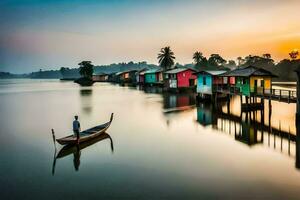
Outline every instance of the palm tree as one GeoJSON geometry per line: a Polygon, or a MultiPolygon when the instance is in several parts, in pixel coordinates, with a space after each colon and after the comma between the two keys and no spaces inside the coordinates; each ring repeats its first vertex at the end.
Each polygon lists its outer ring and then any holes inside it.
{"type": "Polygon", "coordinates": [[[195,63],[195,67],[199,69],[201,66],[201,65],[203,66],[207,66],[207,59],[204,57],[202,52],[196,51],[193,55],[193,59],[195,63]]]}
{"type": "Polygon", "coordinates": [[[203,58],[204,58],[202,53],[198,51],[196,51],[193,55],[193,59],[195,63],[195,65],[198,65],[202,62],[203,58]]]}
{"type": "Polygon", "coordinates": [[[171,68],[174,64],[174,60],[175,58],[174,53],[170,48],[168,45],[167,47],[161,48],[160,52],[159,53],[157,58],[159,61],[160,66],[165,70],[167,70],[171,68]]]}

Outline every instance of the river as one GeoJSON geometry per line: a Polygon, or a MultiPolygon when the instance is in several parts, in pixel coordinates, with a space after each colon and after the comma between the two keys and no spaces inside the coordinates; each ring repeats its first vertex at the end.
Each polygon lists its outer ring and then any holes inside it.
{"type": "Polygon", "coordinates": [[[183,199],[224,198],[235,199],[250,198],[261,199],[272,198],[277,199],[300,198],[300,173],[296,159],[300,144],[296,140],[295,113],[295,104],[272,102],[272,112],[270,116],[267,105],[264,112],[241,113],[239,98],[234,97],[229,105],[221,101],[216,108],[209,104],[196,105],[195,96],[190,94],[162,94],[158,89],[120,86],[108,83],[97,83],[91,87],[81,87],[69,81],[48,80],[13,79],[9,80],[0,80],[0,142],[1,146],[0,157],[0,169],[1,199],[160,199],[183,199]],[[104,139],[75,153],[55,159],[61,147],[58,143],[56,152],[52,140],[51,129],[53,128],[57,138],[72,133],[72,122],[74,115],[78,115],[83,129],[91,127],[108,121],[112,111],[115,117],[112,124],[107,132],[112,139],[104,139]]]}

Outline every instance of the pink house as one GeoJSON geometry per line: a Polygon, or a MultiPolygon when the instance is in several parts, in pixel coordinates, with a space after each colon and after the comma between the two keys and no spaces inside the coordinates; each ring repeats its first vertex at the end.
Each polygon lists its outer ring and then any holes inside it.
{"type": "Polygon", "coordinates": [[[189,68],[177,68],[165,72],[165,87],[168,88],[172,89],[172,88],[176,89],[185,88],[195,87],[196,86],[196,82],[197,76],[193,74],[194,72],[195,74],[196,70],[189,68]]]}

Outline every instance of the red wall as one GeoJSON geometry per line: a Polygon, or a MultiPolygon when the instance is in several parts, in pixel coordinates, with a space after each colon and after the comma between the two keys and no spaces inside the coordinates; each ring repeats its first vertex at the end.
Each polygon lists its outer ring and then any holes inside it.
{"type": "Polygon", "coordinates": [[[192,74],[196,71],[194,71],[187,69],[189,70],[187,70],[177,73],[177,87],[187,87],[191,86],[189,84],[189,79],[193,79],[195,80],[198,78],[194,75],[192,74]]]}
{"type": "Polygon", "coordinates": [[[230,77],[229,81],[230,83],[230,84],[234,85],[235,83],[235,77],[230,77]]]}

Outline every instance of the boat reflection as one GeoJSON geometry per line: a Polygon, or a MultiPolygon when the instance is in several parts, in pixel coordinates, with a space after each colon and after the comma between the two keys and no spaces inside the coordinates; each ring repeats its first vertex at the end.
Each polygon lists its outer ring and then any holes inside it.
{"type": "Polygon", "coordinates": [[[269,118],[268,123],[265,123],[265,114],[264,109],[255,111],[241,112],[239,117],[230,113],[230,109],[225,112],[222,109],[222,105],[216,107],[210,104],[201,103],[197,107],[197,122],[203,126],[210,126],[214,129],[226,134],[232,135],[235,140],[251,147],[255,145],[262,145],[265,147],[273,148],[274,150],[290,157],[295,158],[295,164],[296,168],[300,169],[300,124],[296,125],[297,135],[293,134],[289,131],[281,130],[281,123],[276,127],[271,125],[271,116],[270,112],[268,116],[269,118]]]}
{"type": "Polygon", "coordinates": [[[56,174],[55,173],[56,160],[59,159],[63,158],[72,154],[73,154],[73,162],[75,170],[78,171],[79,169],[80,163],[81,151],[86,148],[101,141],[108,139],[110,140],[110,146],[112,153],[114,150],[113,141],[110,135],[106,133],[104,133],[93,139],[79,144],[80,145],[67,145],[65,146],[57,153],[55,148],[53,163],[52,168],[52,175],[56,174]]]}

